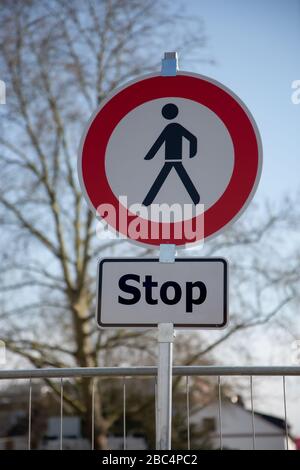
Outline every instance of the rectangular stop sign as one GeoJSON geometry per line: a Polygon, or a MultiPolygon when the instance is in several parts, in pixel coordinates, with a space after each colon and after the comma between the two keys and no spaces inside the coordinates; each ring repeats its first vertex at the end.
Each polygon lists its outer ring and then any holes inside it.
{"type": "Polygon", "coordinates": [[[97,320],[100,327],[156,327],[160,323],[173,323],[174,327],[185,329],[194,328],[222,328],[226,326],[228,314],[228,270],[227,261],[222,258],[178,258],[172,263],[162,263],[156,258],[135,259],[127,258],[105,258],[99,262],[98,279],[97,320]]]}

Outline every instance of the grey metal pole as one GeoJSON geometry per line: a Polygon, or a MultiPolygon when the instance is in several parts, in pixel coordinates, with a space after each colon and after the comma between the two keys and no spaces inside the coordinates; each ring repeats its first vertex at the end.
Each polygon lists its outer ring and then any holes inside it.
{"type": "MultiPolygon", "coordinates": [[[[173,354],[174,328],[172,323],[162,323],[158,325],[158,344],[159,348],[158,355],[157,386],[157,397],[156,404],[157,408],[156,416],[157,420],[156,431],[156,450],[171,450],[171,436],[172,414],[172,380],[173,354]]],[[[160,263],[173,263],[175,260],[176,249],[175,245],[169,244],[160,245],[160,263]]]]}
{"type": "Polygon", "coordinates": [[[172,323],[163,323],[158,325],[158,341],[159,345],[158,364],[157,395],[157,425],[156,446],[157,450],[171,450],[171,429],[172,407],[172,373],[173,351],[174,329],[172,323]]]}

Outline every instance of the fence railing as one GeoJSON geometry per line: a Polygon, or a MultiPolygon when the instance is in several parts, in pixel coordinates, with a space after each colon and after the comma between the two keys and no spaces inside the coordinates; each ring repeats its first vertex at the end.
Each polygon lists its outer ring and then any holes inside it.
{"type": "MultiPolygon", "coordinates": [[[[295,376],[300,377],[300,367],[278,366],[255,367],[199,366],[173,366],[173,376],[181,376],[186,378],[187,450],[191,449],[190,383],[189,378],[193,376],[204,377],[212,376],[217,378],[218,392],[218,427],[219,449],[224,449],[224,443],[222,407],[222,378],[235,376],[244,377],[249,377],[249,382],[252,422],[252,449],[256,450],[255,410],[253,396],[253,377],[259,376],[270,377],[282,377],[282,393],[285,428],[285,449],[289,450],[289,437],[287,409],[286,377],[295,376]]],[[[144,367],[108,367],[86,368],[60,368],[38,369],[14,370],[0,370],[0,381],[8,379],[28,379],[28,432],[27,449],[31,450],[32,404],[32,384],[34,379],[60,379],[60,428],[59,447],[63,450],[63,413],[64,379],[71,378],[87,377],[92,379],[108,377],[115,377],[123,379],[123,448],[125,451],[127,447],[126,424],[126,378],[133,377],[157,377],[157,367],[146,366],[144,367]]],[[[91,448],[94,449],[95,443],[94,417],[95,415],[95,388],[93,381],[92,392],[92,415],[91,448]]]]}

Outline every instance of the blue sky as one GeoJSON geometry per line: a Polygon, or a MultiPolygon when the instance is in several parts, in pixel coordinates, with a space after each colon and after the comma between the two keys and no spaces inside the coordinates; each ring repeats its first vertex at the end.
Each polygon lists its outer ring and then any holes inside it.
{"type": "MultiPolygon", "coordinates": [[[[261,133],[264,151],[264,164],[261,182],[255,200],[267,199],[279,201],[284,194],[295,194],[300,187],[299,181],[300,163],[299,155],[300,151],[300,105],[293,104],[291,100],[291,84],[293,80],[300,79],[300,0],[253,0],[249,2],[238,0],[190,0],[183,3],[179,0],[177,4],[183,4],[186,12],[192,15],[202,15],[208,40],[207,54],[212,56],[218,62],[213,66],[205,63],[193,64],[193,71],[210,76],[222,82],[240,96],[255,117],[261,133]]],[[[185,69],[188,64],[183,63],[185,69]]]]}

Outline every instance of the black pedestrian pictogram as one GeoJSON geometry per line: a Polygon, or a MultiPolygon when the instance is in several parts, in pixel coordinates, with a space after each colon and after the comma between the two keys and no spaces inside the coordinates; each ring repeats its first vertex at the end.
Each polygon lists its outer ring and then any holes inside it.
{"type": "MultiPolygon", "coordinates": [[[[192,158],[197,154],[197,138],[180,124],[176,123],[169,123],[164,129],[147,154],[144,159],[149,160],[153,158],[164,143],[165,145],[165,163],[145,198],[142,205],[149,206],[153,202],[172,168],[175,169],[182,182],[195,205],[200,202],[200,196],[184,167],[182,163],[182,145],[183,137],[189,141],[190,147],[189,157],[192,158]]],[[[162,110],[162,114],[165,119],[172,120],[178,115],[178,107],[174,104],[170,103],[163,106],[162,110]]]]}

